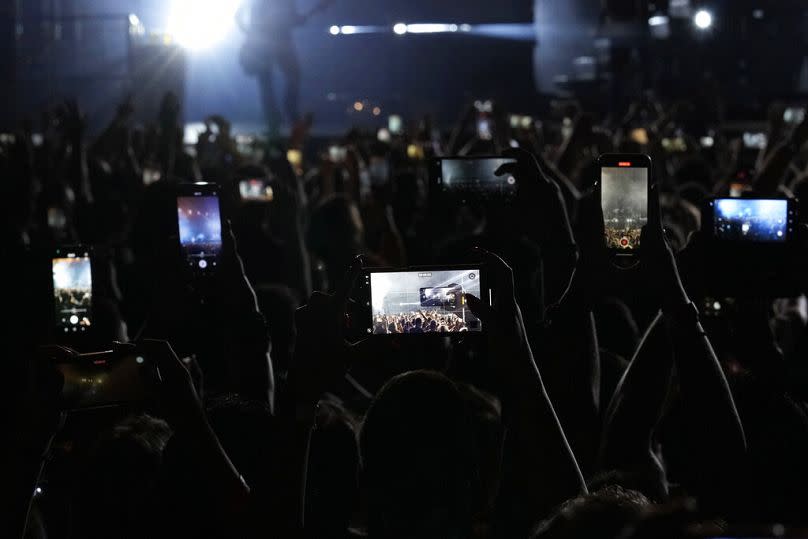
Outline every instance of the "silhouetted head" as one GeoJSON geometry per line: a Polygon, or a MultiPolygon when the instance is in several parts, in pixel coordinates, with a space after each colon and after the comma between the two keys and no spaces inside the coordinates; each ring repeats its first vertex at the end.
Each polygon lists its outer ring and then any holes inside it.
{"type": "Polygon", "coordinates": [[[469,412],[462,396],[455,384],[442,374],[426,371],[416,371],[397,376],[388,382],[378,393],[367,412],[360,436],[360,449],[363,479],[368,490],[369,510],[369,529],[372,536],[395,538],[416,537],[469,537],[472,511],[472,493],[476,475],[474,434],[469,412]]]}

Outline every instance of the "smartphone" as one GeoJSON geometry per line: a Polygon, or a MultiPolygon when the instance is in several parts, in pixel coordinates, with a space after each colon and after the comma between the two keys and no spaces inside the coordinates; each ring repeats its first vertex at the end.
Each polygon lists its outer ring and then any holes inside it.
{"type": "Polygon", "coordinates": [[[606,244],[609,249],[619,255],[628,255],[640,248],[640,238],[642,227],[647,224],[651,160],[649,156],[642,154],[604,154],[599,157],[600,176],[599,189],[605,228],[606,244]]]}
{"type": "Polygon", "coordinates": [[[222,248],[222,226],[218,186],[213,183],[198,183],[181,185],[177,198],[178,228],[180,245],[185,261],[194,272],[202,275],[211,273],[218,266],[222,248]]]}
{"type": "Polygon", "coordinates": [[[479,114],[477,121],[477,135],[479,139],[484,140],[491,140],[493,137],[491,127],[491,121],[489,117],[484,114],[479,114]]]}
{"type": "Polygon", "coordinates": [[[62,410],[81,410],[145,402],[148,394],[149,367],[144,356],[136,351],[121,353],[113,351],[103,351],[79,355],[74,358],[57,362],[56,367],[61,373],[64,379],[62,394],[62,410]]]}
{"type": "Polygon", "coordinates": [[[716,198],[708,201],[708,231],[714,239],[724,242],[732,242],[782,244],[786,243],[793,237],[796,218],[796,207],[794,199],[734,198],[716,198]]]}
{"type": "Polygon", "coordinates": [[[93,292],[91,251],[85,248],[67,249],[60,248],[55,251],[51,261],[55,320],[58,333],[64,334],[85,333],[91,328],[93,315],[93,292]]]}
{"type": "Polygon", "coordinates": [[[682,153],[687,151],[687,143],[683,137],[675,137],[671,138],[664,138],[661,140],[661,144],[664,150],[669,153],[682,153]]]}
{"type": "Polygon", "coordinates": [[[437,192],[458,197],[464,202],[470,199],[511,199],[515,197],[517,190],[517,182],[515,177],[510,175],[498,176],[495,173],[500,166],[507,163],[515,163],[514,159],[491,156],[489,157],[449,157],[436,159],[432,167],[432,186],[437,192]]]}
{"type": "Polygon", "coordinates": [[[411,268],[404,270],[378,269],[367,269],[361,279],[362,297],[366,309],[359,315],[358,326],[364,335],[421,334],[445,335],[471,332],[478,333],[483,331],[482,323],[469,309],[466,294],[470,294],[490,304],[491,292],[486,286],[482,266],[444,266],[431,268],[411,268]]]}
{"type": "Polygon", "coordinates": [[[635,128],[630,131],[629,136],[630,140],[636,144],[643,145],[643,146],[648,145],[650,141],[648,133],[645,128],[635,128]]]}
{"type": "Polygon", "coordinates": [[[391,135],[398,135],[402,134],[403,130],[403,121],[400,115],[390,115],[388,118],[388,130],[391,135]]]}
{"type": "Polygon", "coordinates": [[[783,118],[784,122],[792,126],[800,125],[805,119],[806,113],[806,108],[802,107],[789,107],[785,109],[783,118]]]}
{"type": "Polygon", "coordinates": [[[242,201],[271,202],[274,198],[274,192],[269,180],[261,178],[253,178],[239,181],[239,191],[242,201]]]}
{"type": "Polygon", "coordinates": [[[334,163],[342,163],[346,160],[347,156],[347,148],[341,146],[335,145],[329,146],[329,160],[334,163]]]}
{"type": "Polygon", "coordinates": [[[762,132],[745,132],[743,135],[743,142],[746,149],[762,150],[766,148],[768,142],[766,133],[762,132]]]}

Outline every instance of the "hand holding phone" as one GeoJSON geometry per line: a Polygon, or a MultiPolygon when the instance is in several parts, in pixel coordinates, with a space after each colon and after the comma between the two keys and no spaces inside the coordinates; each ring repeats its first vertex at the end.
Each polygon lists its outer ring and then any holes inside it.
{"type": "Polygon", "coordinates": [[[796,209],[794,199],[736,198],[716,198],[709,201],[706,213],[704,217],[709,237],[724,243],[771,244],[785,244],[793,237],[796,220],[796,209]]]}
{"type": "Polygon", "coordinates": [[[515,163],[514,158],[502,157],[448,157],[435,160],[431,181],[432,190],[454,199],[463,202],[485,200],[496,200],[505,201],[515,198],[517,190],[517,178],[512,174],[496,175],[503,165],[515,163]]]}

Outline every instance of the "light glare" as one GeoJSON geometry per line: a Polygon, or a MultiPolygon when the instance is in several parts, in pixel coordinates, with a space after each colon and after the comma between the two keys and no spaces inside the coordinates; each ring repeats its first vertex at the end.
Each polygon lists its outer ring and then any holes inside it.
{"type": "Polygon", "coordinates": [[[406,34],[408,29],[406,24],[404,23],[396,23],[393,27],[393,29],[394,33],[398,35],[402,35],[406,34]]]}
{"type": "Polygon", "coordinates": [[[712,14],[708,11],[704,10],[699,10],[694,17],[694,23],[696,27],[702,30],[705,30],[711,27],[713,23],[713,18],[712,14]]]}
{"type": "Polygon", "coordinates": [[[167,27],[167,32],[175,38],[176,42],[187,49],[199,51],[211,48],[223,41],[235,26],[235,16],[241,2],[240,0],[174,0],[171,6],[167,27]]]}

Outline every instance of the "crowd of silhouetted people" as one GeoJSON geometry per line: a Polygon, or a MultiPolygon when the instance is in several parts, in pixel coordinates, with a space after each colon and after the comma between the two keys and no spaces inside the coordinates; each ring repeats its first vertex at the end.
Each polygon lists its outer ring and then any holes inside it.
{"type": "Polygon", "coordinates": [[[3,461],[3,537],[371,537],[391,539],[491,537],[608,538],[771,536],[808,528],[808,318],[801,224],[784,254],[750,247],[717,259],[702,229],[702,207],[711,196],[789,197],[806,200],[808,122],[790,124],[780,103],[744,120],[766,134],[765,146],[749,148],[717,95],[684,103],[643,96],[627,111],[592,110],[569,99],[530,117],[496,103],[486,109],[487,131],[478,132],[479,107],[470,104],[455,126],[436,126],[429,117],[407,119],[401,132],[359,126],[331,139],[311,134],[315,119],[306,116],[285,139],[233,133],[227,119],[212,115],[195,144],[185,144],[178,99],[168,94],[154,123],[141,125],[126,102],[103,132],[91,135],[76,102],[55,106],[0,140],[0,203],[3,207],[4,307],[15,314],[4,326],[8,351],[3,363],[10,412],[3,461]],[[465,294],[464,307],[484,331],[471,331],[456,313],[428,311],[368,317],[371,335],[350,339],[356,304],[355,282],[364,268],[470,264],[483,268],[494,301],[465,294]],[[600,153],[648,153],[654,162],[648,217],[636,252],[618,264],[605,247],[603,218],[596,194],[600,153]],[[176,200],[178,184],[205,181],[219,185],[223,239],[217,269],[201,277],[189,270],[179,249],[176,200]],[[61,397],[67,380],[58,365],[89,360],[83,354],[110,350],[113,358],[137,357],[139,400],[90,409],[67,411],[61,397]],[[518,190],[505,201],[490,196],[435,199],[430,188],[430,160],[453,155],[506,155],[518,190]],[[92,246],[92,323],[85,334],[64,336],[55,330],[50,260],[54,247],[92,246]],[[242,201],[238,183],[258,178],[271,187],[271,198],[242,201]],[[445,334],[445,339],[421,339],[419,333],[445,334]]]}

